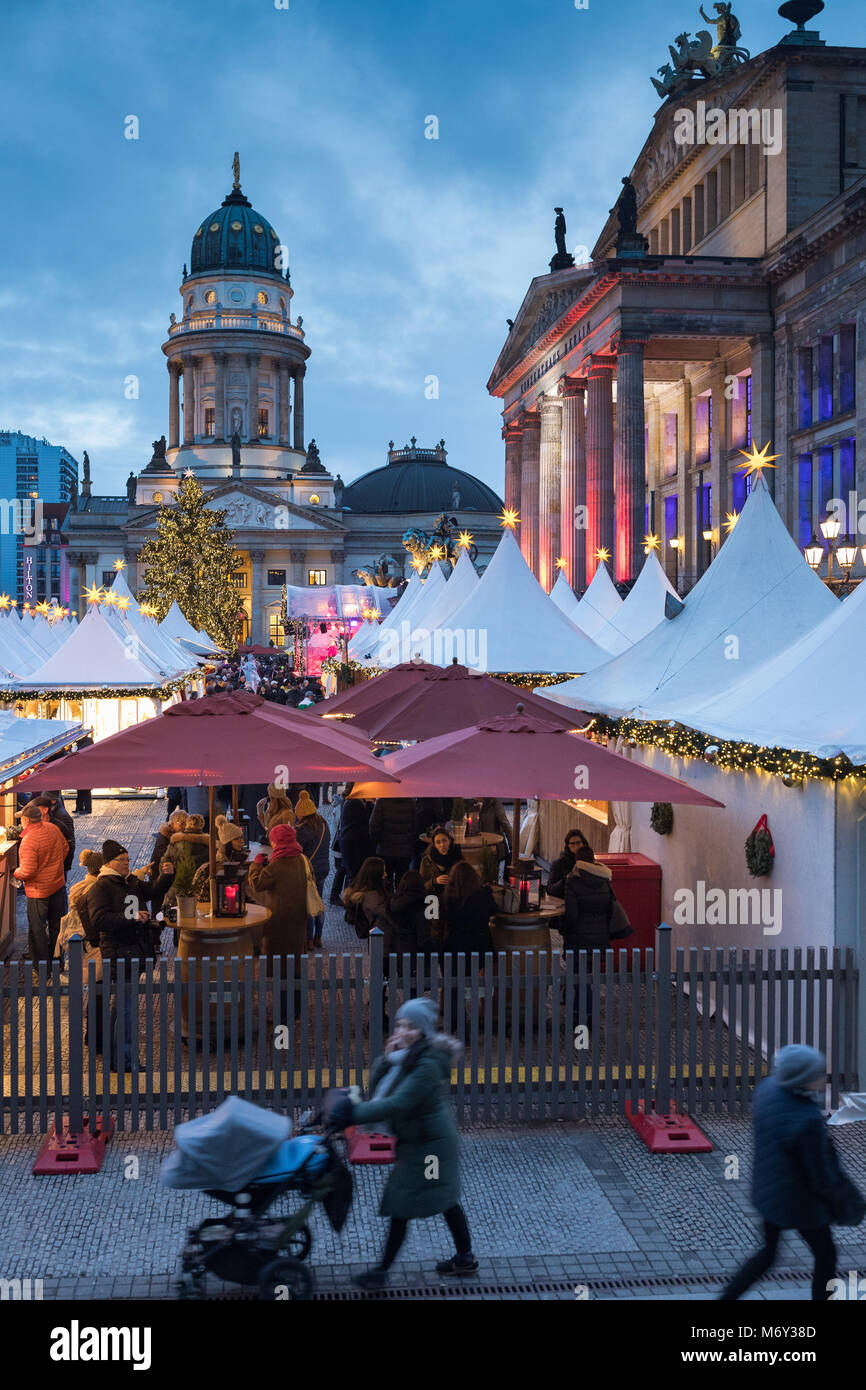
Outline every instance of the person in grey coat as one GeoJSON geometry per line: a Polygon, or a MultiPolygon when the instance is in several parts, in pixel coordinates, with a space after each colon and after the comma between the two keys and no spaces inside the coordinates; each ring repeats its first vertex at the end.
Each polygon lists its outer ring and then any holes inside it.
{"type": "Polygon", "coordinates": [[[776,1055],[772,1074],[756,1090],[753,1112],[754,1156],[752,1200],[763,1221],[764,1245],[730,1281],[720,1296],[725,1301],[735,1300],[773,1266],[782,1230],[795,1228],[814,1254],[812,1301],[826,1301],[830,1296],[830,1285],[835,1276],[836,1251],[830,1228],[832,1221],[841,1219],[841,1196],[854,1188],[839,1162],[821,1111],[819,1097],[825,1081],[825,1059],[818,1050],[799,1044],[783,1047],[776,1055]]]}

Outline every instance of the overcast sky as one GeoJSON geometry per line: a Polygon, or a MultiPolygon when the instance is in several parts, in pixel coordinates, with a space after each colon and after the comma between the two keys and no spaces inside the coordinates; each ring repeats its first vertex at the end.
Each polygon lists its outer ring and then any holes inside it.
{"type": "MultiPolygon", "coordinates": [[[[243,190],[289,248],[294,298],[312,353],[305,384],[307,437],[316,436],[323,462],[347,481],[384,462],[388,439],[431,445],[444,435],[451,462],[502,490],[503,458],[498,403],[487,395],[485,383],[527,287],[553,255],[553,205],[566,207],[569,248],[592,245],[649,130],[659,101],[649,80],[677,32],[705,27],[693,0],[591,0],[580,10],[573,0],[275,0],[154,0],[64,3],[29,0],[4,6],[5,63],[0,91],[4,274],[0,280],[0,423],[91,454],[95,491],[122,492],[126,476],[149,462],[151,441],[167,430],[168,379],[161,347],[172,310],[180,316],[179,280],[196,229],[231,189],[231,155],[239,149],[243,190]],[[139,399],[125,400],[124,381],[131,374],[140,380],[139,399]],[[123,138],[128,115],[139,117],[140,139],[123,138]],[[425,378],[439,377],[439,399],[425,398],[425,378]],[[439,139],[424,138],[428,116],[438,117],[439,139]]],[[[769,0],[741,0],[735,7],[752,54],[774,44],[789,28],[769,0]]],[[[863,0],[829,0],[819,26],[829,43],[864,43],[863,0]]]]}

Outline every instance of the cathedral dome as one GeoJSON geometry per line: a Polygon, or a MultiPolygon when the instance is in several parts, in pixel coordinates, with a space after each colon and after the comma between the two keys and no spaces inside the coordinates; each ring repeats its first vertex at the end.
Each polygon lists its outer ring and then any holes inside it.
{"type": "Polygon", "coordinates": [[[410,448],[398,449],[390,448],[387,466],[369,472],[345,487],[341,505],[355,513],[403,514],[454,511],[502,512],[503,503],[493,490],[473,476],[448,465],[443,441],[434,449],[416,448],[414,439],[410,448]]]}
{"type": "Polygon", "coordinates": [[[252,271],[282,279],[287,266],[279,267],[278,248],[280,244],[277,234],[270,224],[250,203],[237,184],[224,200],[221,207],[204,219],[194,234],[190,257],[190,275],[219,270],[237,271],[252,271]]]}

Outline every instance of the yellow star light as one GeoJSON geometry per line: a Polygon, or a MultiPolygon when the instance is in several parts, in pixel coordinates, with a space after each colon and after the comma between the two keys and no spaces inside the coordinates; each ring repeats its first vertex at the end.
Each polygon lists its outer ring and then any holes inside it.
{"type": "Polygon", "coordinates": [[[7,610],[10,606],[11,602],[9,594],[2,594],[0,597],[0,610],[7,610]]]}
{"type": "Polygon", "coordinates": [[[595,559],[601,562],[606,562],[610,560],[611,556],[611,552],[605,547],[599,547],[595,552],[595,559]]]}
{"type": "Polygon", "coordinates": [[[116,607],[118,603],[118,597],[110,588],[103,591],[103,596],[101,602],[110,607],[116,607]]]}
{"type": "Polygon", "coordinates": [[[558,557],[555,562],[557,570],[563,571],[567,568],[568,562],[565,557],[558,557]]]}
{"type": "Polygon", "coordinates": [[[464,530],[459,535],[457,544],[459,548],[464,548],[468,549],[473,543],[473,538],[472,534],[464,530]]]}
{"type": "Polygon", "coordinates": [[[517,510],[513,508],[505,508],[501,515],[500,525],[505,528],[515,530],[520,519],[517,510]]]}
{"type": "Polygon", "coordinates": [[[367,607],[362,610],[362,616],[367,621],[373,621],[378,617],[378,613],[376,609],[367,607]]]}
{"type": "Polygon", "coordinates": [[[419,556],[416,556],[411,562],[413,568],[420,573],[426,566],[426,561],[419,556]]]}
{"type": "Polygon", "coordinates": [[[49,612],[49,606],[48,601],[44,600],[37,603],[34,610],[41,615],[47,615],[49,612]]]}
{"type": "Polygon", "coordinates": [[[436,543],[435,545],[431,546],[429,553],[432,559],[437,560],[441,560],[445,555],[445,548],[436,543]]]}
{"type": "Polygon", "coordinates": [[[120,573],[126,566],[126,562],[122,558],[118,557],[114,563],[114,568],[115,572],[120,573]]]}
{"type": "Polygon", "coordinates": [[[194,478],[195,474],[194,470],[190,467],[185,470],[184,475],[185,478],[194,478]]]}
{"type": "Polygon", "coordinates": [[[724,528],[729,535],[732,532],[739,518],[739,513],[735,512],[728,512],[725,519],[724,528]]]}
{"type": "Polygon", "coordinates": [[[648,532],[644,538],[644,551],[647,556],[653,550],[660,549],[660,537],[654,533],[648,532]]]}
{"type": "Polygon", "coordinates": [[[101,587],[94,584],[92,586],[86,587],[82,592],[89,603],[100,603],[103,595],[103,591],[101,587]]]}
{"type": "Polygon", "coordinates": [[[131,601],[129,597],[125,595],[116,597],[115,602],[118,609],[125,612],[130,608],[131,601]]]}
{"type": "Polygon", "coordinates": [[[737,465],[737,470],[749,474],[756,474],[761,475],[764,468],[772,468],[776,466],[772,461],[781,456],[777,455],[769,455],[768,451],[771,446],[768,441],[759,452],[753,443],[751,451],[739,450],[746,462],[737,465]]]}

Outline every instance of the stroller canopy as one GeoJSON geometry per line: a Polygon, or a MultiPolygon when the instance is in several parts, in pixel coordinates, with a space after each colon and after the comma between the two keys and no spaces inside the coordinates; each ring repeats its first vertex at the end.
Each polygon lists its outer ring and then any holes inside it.
{"type": "Polygon", "coordinates": [[[291,1134],[290,1118],[263,1109],[236,1096],[227,1099],[213,1112],[181,1124],[175,1130],[175,1149],[163,1163],[160,1172],[160,1183],[175,1189],[220,1189],[233,1192],[241,1190],[266,1164],[279,1147],[291,1134]]]}

